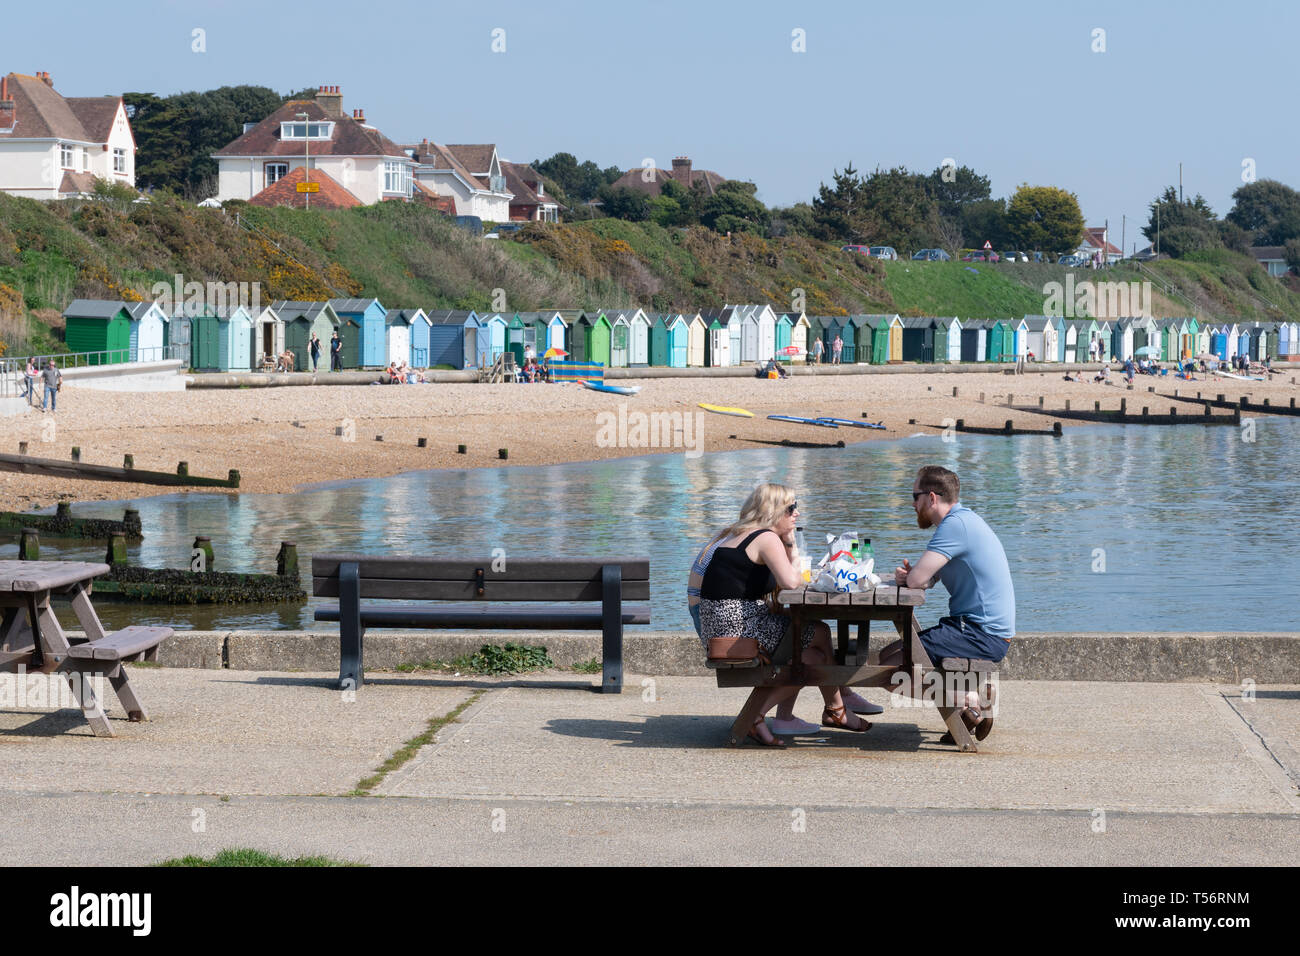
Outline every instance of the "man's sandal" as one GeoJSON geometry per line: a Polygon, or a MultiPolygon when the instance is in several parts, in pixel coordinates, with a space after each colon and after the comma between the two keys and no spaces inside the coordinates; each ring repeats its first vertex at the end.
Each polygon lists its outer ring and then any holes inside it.
{"type": "MultiPolygon", "coordinates": [[[[968,708],[964,708],[960,714],[962,720],[968,732],[972,734],[977,741],[985,740],[991,731],[993,721],[992,717],[980,718],[978,712],[973,712],[968,708]]],[[[957,744],[950,731],[946,731],[939,741],[940,744],[949,745],[957,744]]]]}
{"type": "Polygon", "coordinates": [[[871,729],[872,725],[869,721],[862,720],[859,716],[859,727],[848,727],[847,716],[844,706],[834,708],[827,706],[823,711],[821,722],[822,726],[848,730],[852,732],[865,732],[871,729]]]}
{"type": "Polygon", "coordinates": [[[765,718],[761,717],[754,723],[754,728],[747,735],[747,739],[752,740],[760,746],[779,749],[785,749],[787,746],[786,742],[774,736],[771,742],[765,741],[755,732],[759,724],[764,722],[765,718]]]}

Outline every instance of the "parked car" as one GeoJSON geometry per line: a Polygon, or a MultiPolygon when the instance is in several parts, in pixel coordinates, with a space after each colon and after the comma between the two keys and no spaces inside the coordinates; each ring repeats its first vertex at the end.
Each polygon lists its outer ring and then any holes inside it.
{"type": "Polygon", "coordinates": [[[504,235],[516,233],[522,229],[525,223],[521,222],[510,222],[497,225],[496,232],[500,235],[504,235]]]}
{"type": "Polygon", "coordinates": [[[871,251],[869,246],[861,245],[846,245],[841,247],[841,251],[852,252],[870,256],[871,251]]]}
{"type": "Polygon", "coordinates": [[[885,246],[871,246],[868,253],[875,258],[888,261],[896,261],[898,258],[896,251],[891,247],[885,246]]]}
{"type": "Polygon", "coordinates": [[[947,252],[942,249],[937,248],[920,250],[911,257],[913,261],[950,261],[951,257],[947,252]]]}
{"type": "Polygon", "coordinates": [[[1079,267],[1085,264],[1083,262],[1077,255],[1069,255],[1061,256],[1058,260],[1058,264],[1070,267],[1079,267]]]}
{"type": "Polygon", "coordinates": [[[1010,262],[1029,262],[1029,258],[1024,252],[1018,251],[1009,251],[1002,254],[1003,261],[1010,262]]]}
{"type": "Polygon", "coordinates": [[[996,262],[1000,261],[1000,256],[995,252],[985,252],[981,250],[975,250],[962,257],[961,261],[970,262],[996,262]]]}

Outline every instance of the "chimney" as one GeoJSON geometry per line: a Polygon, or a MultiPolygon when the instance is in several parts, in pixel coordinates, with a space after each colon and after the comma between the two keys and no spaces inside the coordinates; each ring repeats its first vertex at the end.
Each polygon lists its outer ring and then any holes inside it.
{"type": "Polygon", "coordinates": [[[0,130],[8,131],[13,129],[15,124],[15,103],[10,97],[8,87],[8,75],[0,77],[0,130]]]}
{"type": "Polygon", "coordinates": [[[53,85],[51,76],[49,72],[46,71],[39,74],[40,77],[46,85],[52,88],[53,85]]]}
{"type": "Polygon", "coordinates": [[[359,123],[365,123],[364,108],[358,108],[352,110],[352,118],[359,123]]]}
{"type": "Polygon", "coordinates": [[[343,117],[342,96],[337,86],[325,86],[318,90],[315,101],[328,116],[339,118],[343,117]]]}
{"type": "Polygon", "coordinates": [[[689,190],[692,184],[691,176],[692,166],[692,161],[687,157],[681,156],[673,159],[672,164],[672,177],[684,187],[689,190]]]}

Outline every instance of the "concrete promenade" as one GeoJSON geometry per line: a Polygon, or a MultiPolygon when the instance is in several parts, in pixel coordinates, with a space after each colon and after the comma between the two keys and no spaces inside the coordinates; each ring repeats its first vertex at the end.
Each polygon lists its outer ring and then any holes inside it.
{"type": "MultiPolygon", "coordinates": [[[[887,708],[867,735],[833,731],[797,739],[787,751],[722,746],[724,735],[746,692],[718,689],[711,677],[629,675],[622,696],[593,694],[593,677],[557,670],[508,679],[372,672],[353,701],[332,687],[335,674],[132,666],[132,680],[154,719],[132,725],[110,695],[114,739],[93,738],[78,711],[0,706],[0,791],[11,825],[0,831],[0,852],[15,865],[139,864],[245,846],[286,855],[317,854],[373,864],[610,863],[1209,865],[1240,866],[1300,863],[1300,685],[1004,680],[994,732],[974,755],[937,744],[943,726],[934,711],[899,706],[880,690],[867,695],[887,708]],[[401,746],[459,710],[409,760],[353,795],[401,746]]],[[[806,689],[796,709],[815,722],[821,698],[806,689]]]]}

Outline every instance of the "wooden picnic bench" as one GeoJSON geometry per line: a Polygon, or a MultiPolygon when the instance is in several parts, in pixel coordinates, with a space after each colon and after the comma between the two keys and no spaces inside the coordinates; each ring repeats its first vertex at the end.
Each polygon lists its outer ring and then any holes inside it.
{"type": "Polygon", "coordinates": [[[340,603],[317,608],[314,619],[340,623],[340,689],[359,689],[363,679],[363,636],[368,627],[507,629],[594,630],[602,631],[602,693],[621,693],[623,681],[623,625],[650,623],[650,606],[625,604],[625,600],[649,601],[649,560],[645,558],[613,559],[492,559],[473,561],[419,557],[326,553],[312,557],[313,595],[338,598],[340,603]],[[421,603],[369,604],[367,599],[421,603]]]}
{"type": "Polygon", "coordinates": [[[93,577],[110,572],[107,564],[59,561],[0,561],[0,671],[58,673],[65,677],[95,736],[115,736],[87,677],[106,676],[131,721],[148,720],[147,710],[131,688],[123,663],[156,659],[158,645],[175,633],[171,627],[130,626],[109,634],[104,629],[90,601],[93,577]],[[52,598],[67,599],[86,636],[72,638],[64,632],[51,607],[52,598]]]}
{"type": "MultiPolygon", "coordinates": [[[[968,675],[961,683],[978,682],[971,689],[981,688],[998,666],[988,661],[946,658],[936,667],[919,639],[920,629],[914,610],[925,603],[925,590],[902,587],[886,581],[872,590],[850,593],[826,593],[804,587],[778,591],[777,600],[791,616],[793,626],[770,664],[758,659],[747,661],[708,661],[708,666],[715,670],[718,687],[750,687],[754,689],[730,730],[728,741],[734,747],[745,739],[767,691],[775,687],[834,686],[895,687],[900,673],[907,675],[915,688],[935,687],[947,692],[953,683],[945,675],[961,673],[968,675]],[[836,620],[836,661],[822,665],[803,664],[801,641],[791,641],[791,634],[801,634],[803,624],[810,620],[836,620]],[[900,667],[871,664],[868,645],[871,621],[889,621],[903,640],[904,660],[900,667]],[[857,646],[850,644],[850,626],[858,623],[857,646]]],[[[960,716],[962,708],[943,695],[934,702],[960,752],[974,752],[978,749],[960,716]]]]}

